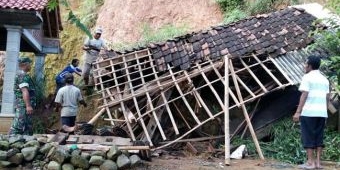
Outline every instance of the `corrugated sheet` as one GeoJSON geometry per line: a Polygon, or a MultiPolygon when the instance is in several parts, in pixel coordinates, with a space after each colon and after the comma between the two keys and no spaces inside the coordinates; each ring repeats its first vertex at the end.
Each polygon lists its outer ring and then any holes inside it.
{"type": "Polygon", "coordinates": [[[302,78],[304,74],[304,63],[308,56],[313,54],[316,55],[320,55],[323,57],[327,57],[327,56],[326,52],[321,50],[315,51],[316,50],[313,51],[305,49],[300,49],[302,50],[297,50],[289,52],[284,55],[283,55],[273,58],[273,62],[278,66],[280,70],[290,78],[291,82],[295,85],[300,83],[302,78]]]}

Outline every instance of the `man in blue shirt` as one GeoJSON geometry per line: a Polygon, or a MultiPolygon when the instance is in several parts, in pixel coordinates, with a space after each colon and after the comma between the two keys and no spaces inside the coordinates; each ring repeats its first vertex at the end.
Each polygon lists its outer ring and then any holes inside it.
{"type": "Polygon", "coordinates": [[[56,89],[55,93],[56,95],[58,91],[61,87],[65,86],[65,82],[64,78],[67,73],[71,73],[71,74],[75,73],[80,76],[81,76],[81,74],[82,70],[78,68],[79,62],[79,60],[77,59],[73,59],[71,63],[71,64],[66,67],[57,75],[55,79],[56,81],[56,89]]]}

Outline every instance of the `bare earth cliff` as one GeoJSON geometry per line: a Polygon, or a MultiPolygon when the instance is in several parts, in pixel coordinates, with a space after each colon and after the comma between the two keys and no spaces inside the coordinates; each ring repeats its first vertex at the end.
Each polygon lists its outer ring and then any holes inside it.
{"type": "Polygon", "coordinates": [[[216,4],[215,0],[144,0],[125,0],[121,1],[115,0],[105,0],[104,4],[98,12],[97,26],[102,26],[104,29],[103,37],[106,39],[115,43],[130,42],[137,42],[141,37],[141,28],[143,24],[148,24],[152,29],[156,29],[168,24],[171,24],[177,26],[181,26],[185,25],[190,31],[195,31],[208,28],[211,26],[221,23],[222,19],[222,14],[219,8],[218,4],[216,4]]]}

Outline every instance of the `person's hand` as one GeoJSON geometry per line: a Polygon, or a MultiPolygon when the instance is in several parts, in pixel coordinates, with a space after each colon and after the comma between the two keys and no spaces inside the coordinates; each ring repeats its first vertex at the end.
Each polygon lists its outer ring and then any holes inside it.
{"type": "Polygon", "coordinates": [[[26,113],[28,114],[32,114],[33,112],[33,110],[32,106],[26,106],[26,113]]]}
{"type": "Polygon", "coordinates": [[[301,114],[300,112],[296,112],[293,116],[293,121],[295,122],[299,122],[299,118],[301,114]]]}

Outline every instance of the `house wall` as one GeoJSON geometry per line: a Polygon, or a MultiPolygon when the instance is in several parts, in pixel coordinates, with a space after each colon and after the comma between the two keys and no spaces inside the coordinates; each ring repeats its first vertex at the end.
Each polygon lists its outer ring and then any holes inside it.
{"type": "Polygon", "coordinates": [[[13,118],[9,117],[1,117],[0,120],[0,134],[7,134],[11,125],[13,118]]]}

